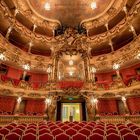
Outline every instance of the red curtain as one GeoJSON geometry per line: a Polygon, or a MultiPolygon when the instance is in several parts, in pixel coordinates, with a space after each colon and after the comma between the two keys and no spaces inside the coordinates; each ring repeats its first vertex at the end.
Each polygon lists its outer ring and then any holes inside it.
{"type": "Polygon", "coordinates": [[[46,74],[31,74],[30,82],[35,83],[46,83],[48,80],[48,75],[46,74]]]}
{"type": "Polygon", "coordinates": [[[114,73],[115,72],[110,72],[112,73],[104,73],[96,74],[97,80],[96,84],[97,82],[97,86],[98,86],[102,85],[104,89],[109,89],[109,88],[113,81],[112,76],[114,73]]]}
{"type": "Polygon", "coordinates": [[[140,97],[131,97],[127,99],[127,103],[129,110],[131,114],[139,114],[140,112],[140,97]]]}
{"type": "Polygon", "coordinates": [[[62,81],[57,84],[59,84],[59,88],[64,89],[65,87],[65,89],[73,87],[71,88],[82,88],[82,87],[84,83],[85,82],[79,81],[62,81]]]}
{"type": "Polygon", "coordinates": [[[3,112],[9,112],[13,113],[16,102],[16,99],[11,97],[0,97],[0,111],[3,112]]]}
{"type": "Polygon", "coordinates": [[[39,113],[40,114],[44,114],[45,108],[45,104],[44,100],[35,100],[29,99],[31,100],[27,100],[25,108],[25,113],[28,114],[28,113],[35,114],[33,113],[37,114],[39,113]]]}
{"type": "Polygon", "coordinates": [[[10,67],[8,69],[7,75],[5,75],[9,78],[19,80],[21,76],[22,72],[23,71],[10,67]]]}
{"type": "Polygon", "coordinates": [[[113,115],[114,112],[118,113],[118,107],[117,100],[113,99],[105,100],[106,99],[101,99],[99,100],[97,106],[98,104],[98,113],[100,114],[104,114],[107,113],[105,114],[112,113],[113,115]]]}

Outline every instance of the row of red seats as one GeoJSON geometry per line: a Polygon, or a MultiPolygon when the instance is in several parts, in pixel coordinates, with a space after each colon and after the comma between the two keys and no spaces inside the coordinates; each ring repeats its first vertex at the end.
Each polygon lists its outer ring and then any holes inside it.
{"type": "Polygon", "coordinates": [[[124,124],[107,124],[100,122],[101,123],[89,122],[64,122],[66,123],[59,122],[53,123],[55,122],[41,122],[38,124],[25,124],[27,123],[20,124],[12,123],[0,129],[0,140],[6,139],[7,140],[55,140],[105,140],[103,139],[110,140],[137,140],[140,135],[140,129],[137,125],[132,123],[124,124]]]}

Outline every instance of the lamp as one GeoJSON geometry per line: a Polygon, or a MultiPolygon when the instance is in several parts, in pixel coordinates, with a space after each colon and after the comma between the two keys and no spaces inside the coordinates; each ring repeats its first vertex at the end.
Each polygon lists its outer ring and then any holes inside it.
{"type": "Polygon", "coordinates": [[[6,59],[5,55],[2,53],[0,53],[0,60],[5,61],[6,59]]]}
{"type": "Polygon", "coordinates": [[[97,8],[97,5],[95,1],[94,0],[91,4],[91,9],[93,10],[97,8]]]}
{"type": "Polygon", "coordinates": [[[120,69],[120,65],[116,63],[113,64],[113,69],[115,70],[119,70],[120,69]]]}
{"type": "Polygon", "coordinates": [[[25,70],[30,70],[31,69],[29,64],[27,64],[29,63],[25,64],[22,66],[24,69],[25,70]]]}
{"type": "Polygon", "coordinates": [[[45,10],[49,11],[51,8],[50,3],[46,2],[44,7],[45,9],[45,10]]]}

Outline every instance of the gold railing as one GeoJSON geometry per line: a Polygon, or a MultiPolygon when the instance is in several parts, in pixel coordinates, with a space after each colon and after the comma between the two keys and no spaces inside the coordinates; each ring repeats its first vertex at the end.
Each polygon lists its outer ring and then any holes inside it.
{"type": "Polygon", "coordinates": [[[7,115],[1,115],[0,118],[0,125],[4,125],[12,122],[25,123],[38,123],[44,120],[47,120],[46,116],[21,116],[7,115]]]}
{"type": "Polygon", "coordinates": [[[97,116],[96,115],[95,120],[97,120],[107,123],[116,123],[114,124],[119,123],[124,123],[128,121],[129,122],[130,121],[134,123],[140,124],[140,115],[134,115],[136,116],[129,115],[125,115],[123,116],[119,115],[121,116],[117,115],[115,116],[97,116]]]}

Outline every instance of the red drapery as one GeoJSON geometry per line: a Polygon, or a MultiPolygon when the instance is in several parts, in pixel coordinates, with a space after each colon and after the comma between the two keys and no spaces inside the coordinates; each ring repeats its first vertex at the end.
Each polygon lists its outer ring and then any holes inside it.
{"type": "Polygon", "coordinates": [[[16,102],[16,99],[11,97],[0,97],[0,112],[9,112],[13,113],[16,102]]]}
{"type": "Polygon", "coordinates": [[[10,67],[9,66],[8,71],[6,75],[8,78],[19,80],[21,76],[22,72],[23,71],[10,67]]]}
{"type": "Polygon", "coordinates": [[[25,108],[25,113],[28,114],[28,113],[35,114],[33,113],[38,114],[44,114],[45,108],[45,104],[44,100],[35,100],[29,99],[31,100],[27,100],[25,108]]]}
{"type": "Polygon", "coordinates": [[[140,112],[140,97],[131,97],[127,99],[127,104],[131,114],[139,114],[140,112]]]}
{"type": "Polygon", "coordinates": [[[32,89],[37,89],[41,87],[41,85],[47,83],[48,79],[48,75],[46,74],[31,74],[30,82],[32,87],[34,88],[32,89]]]}
{"type": "Polygon", "coordinates": [[[98,113],[101,114],[109,114],[110,113],[111,114],[118,113],[118,107],[117,100],[113,99],[105,100],[106,99],[101,99],[99,100],[97,106],[98,104],[98,113]]]}
{"type": "Polygon", "coordinates": [[[75,88],[82,88],[82,87],[84,83],[83,81],[62,81],[58,83],[59,88],[63,89],[72,88],[70,87],[75,88]]]}

